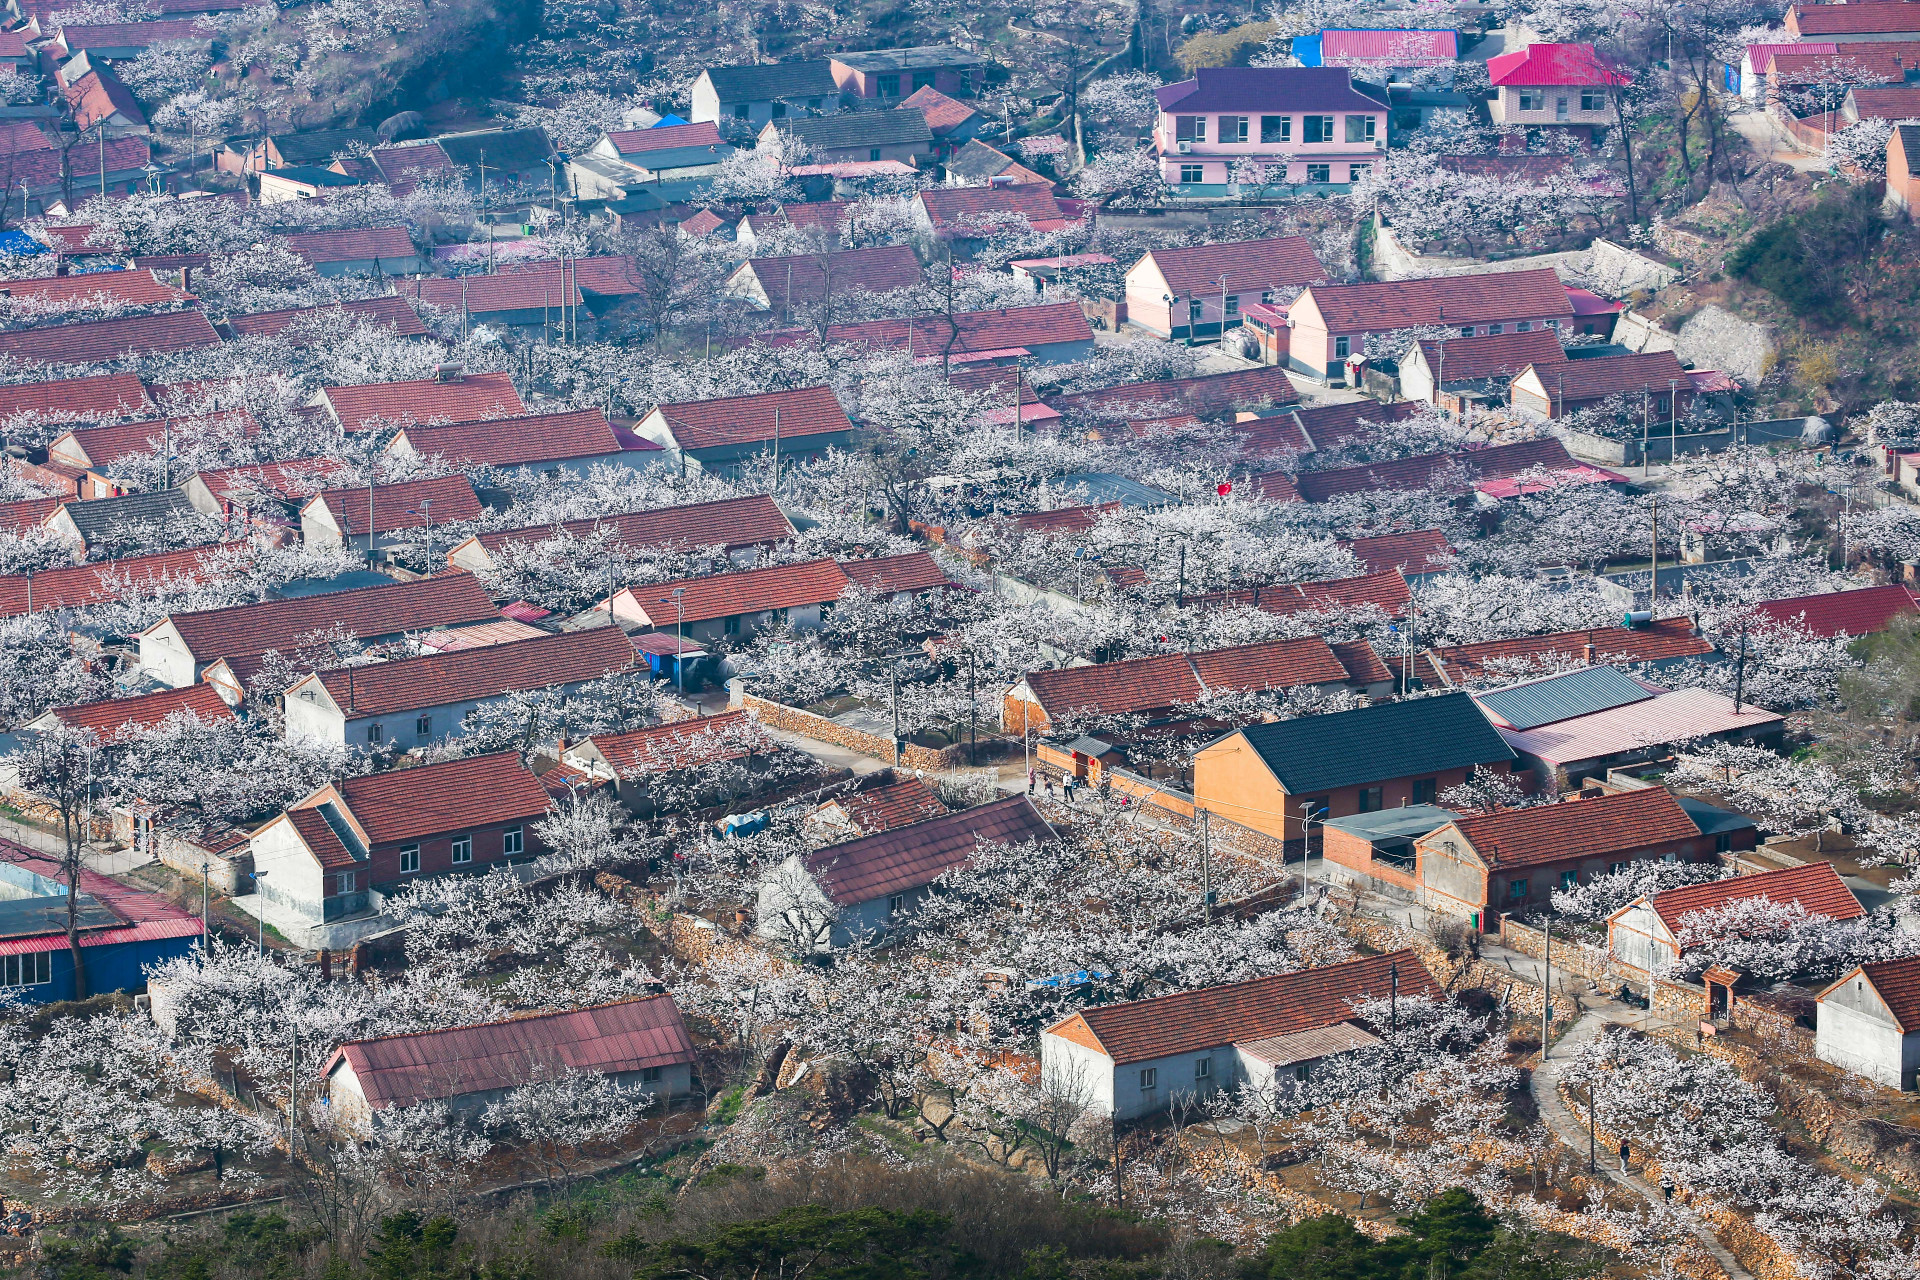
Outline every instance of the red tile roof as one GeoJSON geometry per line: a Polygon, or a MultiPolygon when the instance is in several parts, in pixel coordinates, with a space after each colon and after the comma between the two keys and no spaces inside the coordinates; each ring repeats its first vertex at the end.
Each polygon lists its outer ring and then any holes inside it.
{"type": "Polygon", "coordinates": [[[1487,63],[1490,83],[1495,86],[1620,86],[1631,82],[1631,77],[1599,56],[1591,44],[1561,43],[1534,43],[1523,49],[1494,56],[1487,63]]]}
{"type": "Polygon", "coordinates": [[[781,565],[628,588],[627,592],[657,625],[679,621],[689,623],[838,601],[850,580],[839,564],[829,558],[781,565]],[[672,602],[672,591],[678,587],[686,590],[679,613],[672,602]]]}
{"type": "Polygon", "coordinates": [[[144,410],[150,403],[147,393],[138,376],[132,372],[28,383],[0,387],[0,421],[24,413],[62,417],[98,416],[107,417],[144,410]]]}
{"type": "Polygon", "coordinates": [[[1388,424],[1406,420],[1422,410],[1423,403],[1409,400],[1383,404],[1369,400],[1309,406],[1295,406],[1291,414],[1304,431],[1312,449],[1325,450],[1335,448],[1363,431],[1363,424],[1388,424]]]}
{"type": "Polygon", "coordinates": [[[345,465],[335,460],[324,458],[309,458],[277,463],[261,464],[199,472],[195,474],[215,499],[223,501],[262,494],[270,494],[284,501],[303,499],[323,489],[325,480],[345,465]]]}
{"type": "Polygon", "coordinates": [[[1349,680],[1359,686],[1391,681],[1393,674],[1371,644],[1362,640],[1330,643],[1330,647],[1347,672],[1349,680]]]}
{"type": "Polygon", "coordinates": [[[1324,282],[1327,277],[1309,242],[1303,236],[1286,236],[1265,239],[1151,250],[1144,256],[1155,264],[1176,299],[1220,296],[1223,276],[1229,293],[1303,286],[1324,282]]]}
{"type": "Polygon", "coordinates": [[[703,209],[678,223],[679,228],[686,234],[699,237],[708,235],[728,224],[723,219],[708,209],[703,209]]]}
{"type": "Polygon", "coordinates": [[[1568,800],[1548,805],[1463,816],[1451,823],[1489,866],[1505,868],[1655,851],[1661,846],[1698,837],[1701,831],[1666,789],[1655,787],[1568,800]]]}
{"type": "Polygon", "coordinates": [[[64,95],[77,128],[84,131],[102,122],[110,122],[116,114],[126,122],[135,125],[146,125],[146,117],[130,88],[104,65],[93,69],[65,88],[64,95]]]}
{"type": "Polygon", "coordinates": [[[477,274],[459,277],[419,277],[402,285],[406,298],[453,312],[487,313],[544,309],[551,307],[584,305],[584,296],[573,280],[565,279],[557,266],[546,270],[477,274]]]}
{"type": "Polygon", "coordinates": [[[134,732],[153,729],[175,714],[190,713],[205,721],[230,721],[238,718],[210,684],[201,683],[178,689],[170,689],[138,696],[53,709],[49,714],[71,728],[89,731],[100,741],[110,742],[134,732]]]}
{"type": "Polygon", "coordinates": [[[329,489],[316,493],[306,505],[321,504],[336,528],[346,535],[366,535],[370,509],[376,534],[402,529],[477,519],[483,510],[468,478],[457,474],[429,479],[377,485],[329,489]]]}
{"type": "Polygon", "coordinates": [[[380,297],[353,301],[335,305],[285,310],[230,317],[224,322],[235,335],[278,336],[306,320],[339,312],[377,324],[402,337],[425,336],[428,332],[411,306],[401,297],[380,297]]]}
{"type": "Polygon", "coordinates": [[[211,41],[216,33],[207,18],[197,16],[192,18],[165,19],[99,24],[68,24],[57,27],[60,40],[73,52],[88,48],[142,47],[161,42],[183,40],[211,41]]]}
{"type": "Polygon", "coordinates": [[[320,673],[318,679],[335,704],[355,716],[379,715],[491,698],[510,693],[585,682],[632,667],[636,655],[629,641],[617,628],[601,627],[391,661],[320,673]]]}
{"type": "Polygon", "coordinates": [[[944,315],[830,326],[827,332],[828,343],[866,344],[882,350],[907,349],[931,359],[946,353],[956,354],[1017,348],[1092,342],[1092,330],[1078,301],[1025,307],[958,313],[950,318],[944,315]]]}
{"type": "Polygon", "coordinates": [[[1400,533],[1351,540],[1341,543],[1358,558],[1368,573],[1395,571],[1416,574],[1438,570],[1451,560],[1452,550],[1441,530],[1424,530],[1416,532],[1400,533]]]}
{"type": "Polygon", "coordinates": [[[1811,85],[1831,79],[1858,81],[1871,77],[1898,83],[1920,55],[1920,42],[1857,41],[1840,44],[1837,53],[1814,53],[1810,45],[1807,52],[1773,54],[1768,66],[1769,75],[1783,85],[1811,85]]]}
{"type": "Polygon", "coordinates": [[[290,810],[285,816],[324,871],[341,870],[357,866],[357,861],[318,809],[307,808],[290,810]]]}
{"type": "Polygon", "coordinates": [[[1895,618],[1916,612],[1915,596],[1906,586],[1890,585],[1762,602],[1753,606],[1754,613],[1782,625],[1798,623],[1815,635],[1829,638],[1843,634],[1856,637],[1888,630],[1895,618]]]}
{"type": "Polygon", "coordinates": [[[11,297],[66,301],[102,297],[133,307],[161,306],[192,301],[195,296],[173,286],[161,283],[151,270],[125,270],[23,280],[0,281],[0,293],[11,297]]]}
{"type": "Polygon", "coordinates": [[[1285,615],[1310,611],[1322,611],[1367,604],[1377,605],[1391,617],[1401,617],[1410,602],[1411,592],[1404,577],[1397,569],[1342,579],[1300,584],[1282,584],[1189,596],[1188,603],[1199,605],[1242,604],[1256,606],[1264,611],[1285,615]]]}
{"type": "Polygon", "coordinates": [[[1790,7],[1788,14],[1789,29],[1804,37],[1843,35],[1901,34],[1920,32],[1920,9],[1914,9],[1907,3],[1857,2],[1843,4],[1797,4],[1790,7]]]}
{"type": "Polygon", "coordinates": [[[52,363],[95,363],[136,355],[164,353],[219,346],[220,340],[203,313],[197,310],[184,310],[0,333],[0,354],[19,360],[52,363]]]}
{"type": "Polygon", "coordinates": [[[653,410],[666,419],[680,448],[694,450],[773,441],[777,410],[781,439],[851,431],[852,425],[829,387],[815,386],[747,396],[659,405],[653,410]]]}
{"type": "Polygon", "coordinates": [[[1031,221],[1058,220],[1064,216],[1049,186],[1033,182],[1000,186],[930,188],[919,192],[917,198],[924,208],[935,232],[974,229],[999,217],[1022,214],[1031,221]]]}
{"type": "Polygon", "coordinates": [[[15,534],[40,525],[63,503],[64,499],[58,496],[53,496],[0,504],[0,530],[15,534]]]}
{"type": "Polygon", "coordinates": [[[1324,502],[1339,495],[1376,489],[1421,489],[1445,469],[1458,463],[1472,470],[1480,479],[1516,475],[1538,466],[1569,469],[1578,465],[1558,439],[1545,438],[1476,450],[1439,453],[1341,469],[1303,472],[1294,478],[1303,497],[1309,502],[1324,502]]]}
{"type": "Polygon", "coordinates": [[[1298,393],[1282,368],[1270,366],[1197,377],[1125,384],[1104,389],[1049,397],[1046,403],[1063,413],[1081,412],[1100,416],[1133,419],[1160,416],[1167,412],[1190,413],[1202,418],[1217,418],[1233,412],[1298,403],[1298,393]]]}
{"type": "MultiPolygon", "coordinates": [[[[1455,337],[1443,343],[1422,340],[1419,345],[1427,365],[1446,383],[1499,376],[1514,377],[1531,365],[1542,370],[1551,367],[1558,373],[1560,366],[1568,363],[1558,336],[1552,329],[1536,329],[1525,333],[1516,332],[1467,338],[1455,337]]],[[[1580,363],[1602,363],[1597,359],[1580,363]]]]}
{"type": "Polygon", "coordinates": [[[909,777],[888,785],[846,794],[829,803],[838,808],[854,828],[866,834],[876,834],[941,816],[947,812],[946,807],[928,785],[919,779],[909,777]]]}
{"type": "MultiPolygon", "coordinates": [[[[1551,268],[1410,280],[1315,286],[1307,291],[1331,334],[1392,330],[1427,324],[1457,325],[1572,317],[1572,310],[1564,288],[1551,268]]],[[[1297,324],[1301,315],[1298,300],[1289,313],[1297,324]]]]}
{"type": "Polygon", "coordinates": [[[827,201],[782,204],[769,212],[750,215],[745,219],[746,226],[757,235],[776,230],[784,226],[799,230],[837,230],[845,227],[851,206],[851,201],[827,201]]]}
{"type": "Polygon", "coordinates": [[[956,586],[927,552],[909,552],[891,556],[840,561],[840,568],[849,580],[871,592],[884,595],[906,592],[919,592],[956,586]]]}
{"type": "MultiPolygon", "coordinates": [[[[48,148],[3,153],[9,174],[16,187],[24,180],[33,190],[57,191],[61,179],[60,150],[48,148]]],[[[108,138],[105,147],[106,164],[110,175],[143,168],[151,159],[151,149],[146,137],[131,135],[108,138]]],[[[87,237],[94,228],[90,225],[46,227],[43,242],[62,254],[70,256],[100,255],[115,252],[109,248],[87,245],[87,237]]],[[[92,147],[93,171],[97,181],[100,147],[96,140],[92,147]]]]}
{"type": "Polygon", "coordinates": [[[541,1071],[557,1070],[623,1075],[649,1068],[693,1062],[696,1051],[671,996],[660,994],[616,1003],[457,1028],[346,1042],[337,1049],[322,1073],[330,1076],[344,1060],[371,1106],[376,1109],[506,1089],[534,1080],[541,1071]]]}
{"type": "Polygon", "coordinates": [[[26,615],[30,593],[34,612],[63,608],[77,608],[122,597],[134,589],[168,583],[183,583],[207,578],[207,566],[238,544],[204,546],[67,568],[44,569],[33,575],[30,589],[25,575],[0,577],[0,618],[26,615]]]}
{"type": "MultiPolygon", "coordinates": [[[[1910,1034],[1920,1030],[1920,955],[1900,959],[1867,963],[1857,969],[1873,986],[1887,1006],[1903,1033],[1910,1034]]],[[[1826,990],[1833,991],[1855,975],[1850,973],[1826,990]]]]}
{"type": "Polygon", "coordinates": [[[1367,999],[1386,999],[1394,989],[1395,971],[1399,995],[1440,1000],[1445,994],[1410,949],[1333,965],[1125,1003],[1091,1007],[1048,1030],[1056,1035],[1073,1022],[1092,1034],[1116,1066],[1330,1026],[1353,1019],[1355,1004],[1367,999]]]}
{"type": "Polygon", "coordinates": [[[643,159],[650,152],[701,146],[727,146],[715,123],[710,121],[637,130],[609,131],[606,136],[623,160],[643,159]]]}
{"type": "Polygon", "coordinates": [[[447,181],[456,177],[452,163],[437,143],[429,142],[421,145],[375,149],[371,157],[397,197],[409,194],[423,182],[432,179],[447,181]]]}
{"type": "MultiPolygon", "coordinates": [[[[566,284],[587,295],[610,296],[628,296],[643,292],[645,284],[633,259],[626,254],[570,259],[565,265],[552,261],[502,266],[496,275],[532,277],[537,288],[544,288],[557,305],[566,284]]],[[[540,305],[541,292],[530,290],[525,296],[533,298],[530,306],[540,305]]]]}
{"type": "Polygon", "coordinates": [[[1782,905],[1798,903],[1808,911],[1840,922],[1861,917],[1867,913],[1830,863],[1818,862],[1769,872],[1674,888],[1652,896],[1651,906],[1670,930],[1678,931],[1682,917],[1692,912],[1713,910],[1734,901],[1763,898],[1782,905]]]}
{"type": "Polygon", "coordinates": [[[937,877],[970,861],[983,840],[1015,845],[1052,839],[1055,834],[1025,796],[1015,796],[817,850],[804,860],[831,900],[844,906],[863,903],[931,884],[937,877]]]}
{"type": "Polygon", "coordinates": [[[792,525],[767,494],[612,515],[563,523],[492,531],[476,535],[475,541],[488,552],[495,552],[510,543],[538,543],[554,536],[557,528],[576,538],[588,535],[601,528],[609,531],[607,536],[618,545],[632,547],[669,546],[692,548],[720,545],[728,550],[780,542],[795,536],[792,525]]]}
{"type": "Polygon", "coordinates": [[[657,452],[662,447],[610,422],[601,408],[595,408],[556,413],[482,421],[406,427],[396,440],[403,438],[420,456],[439,456],[453,461],[504,468],[615,455],[627,452],[657,452]]]}
{"type": "Polygon", "coordinates": [[[1443,667],[1448,683],[1460,683],[1494,675],[1512,675],[1489,667],[1503,660],[1558,665],[1568,660],[1586,660],[1587,645],[1593,645],[1593,663],[1626,662],[1652,662],[1707,655],[1715,651],[1711,643],[1694,633],[1689,618],[1661,619],[1644,628],[1607,627],[1491,641],[1429,650],[1423,678],[1433,682],[1432,665],[1436,661],[1443,667]]]}
{"type": "Polygon", "coordinates": [[[293,233],[278,237],[288,249],[311,264],[406,259],[419,255],[404,227],[396,226],[293,233]]]}
{"type": "Polygon", "coordinates": [[[147,420],[79,428],[62,433],[50,444],[50,461],[100,467],[130,456],[160,452],[169,437],[176,448],[223,439],[239,440],[257,435],[260,426],[248,411],[242,409],[197,416],[147,420]]]}
{"type": "Polygon", "coordinates": [[[669,772],[715,761],[740,758],[752,751],[777,750],[777,743],[747,713],[735,711],[716,716],[678,721],[622,733],[593,735],[581,746],[590,746],[620,779],[631,779],[652,773],[669,772]]]}
{"type": "Polygon", "coordinates": [[[789,302],[802,303],[821,301],[831,289],[835,294],[856,289],[879,292],[915,287],[923,282],[918,258],[910,246],[895,245],[837,251],[831,255],[809,254],[751,259],[735,270],[727,283],[743,282],[748,273],[756,278],[770,305],[784,308],[789,302]]]}
{"type": "Polygon", "coordinates": [[[1120,510],[1120,504],[1116,502],[1093,506],[1060,508],[1052,511],[1031,513],[1017,517],[1011,523],[1023,532],[1045,534],[1083,533],[1091,529],[1104,515],[1120,510]]]}
{"type": "Polygon", "coordinates": [[[1208,689],[1264,690],[1345,682],[1350,673],[1322,637],[1272,641],[1197,653],[1159,655],[1108,663],[1029,672],[1023,680],[1050,717],[1079,712],[1107,715],[1166,710],[1198,700],[1208,689]]]}
{"type": "Polygon", "coordinates": [[[444,834],[468,828],[541,817],[547,812],[549,797],[515,752],[509,751],[347,779],[336,786],[352,816],[375,846],[444,834]]]}
{"type": "Polygon", "coordinates": [[[324,388],[322,393],[345,431],[362,430],[373,418],[391,424],[475,421],[524,415],[527,411],[506,373],[468,373],[454,382],[431,379],[324,388]]]}
{"type": "Polygon", "coordinates": [[[1280,502],[1302,501],[1302,497],[1290,474],[1283,472],[1273,472],[1250,476],[1236,485],[1236,491],[1243,495],[1267,501],[1280,502]]]}
{"type": "Polygon", "coordinates": [[[942,137],[979,114],[974,108],[941,93],[930,85],[923,86],[901,102],[899,107],[920,110],[934,136],[942,137]]]}
{"type": "Polygon", "coordinates": [[[450,573],[412,582],[377,586],[196,612],[172,614],[149,627],[146,634],[170,621],[197,661],[255,656],[273,649],[290,656],[298,653],[309,637],[339,627],[365,641],[409,632],[496,619],[499,614],[476,579],[468,573],[450,573]]]}
{"type": "Polygon", "coordinates": [[[1671,384],[1691,392],[1693,386],[1673,351],[1650,351],[1616,356],[1570,360],[1556,359],[1537,372],[1549,396],[1560,401],[1585,401],[1617,394],[1665,393],[1671,384]]]}

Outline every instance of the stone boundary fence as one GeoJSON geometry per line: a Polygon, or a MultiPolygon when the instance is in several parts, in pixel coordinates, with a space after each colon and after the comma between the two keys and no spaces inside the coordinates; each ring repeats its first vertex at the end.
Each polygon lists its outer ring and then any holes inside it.
{"type": "MultiPolygon", "coordinates": [[[[1625,984],[1647,987],[1652,1011],[1693,1021],[1705,1016],[1709,1008],[1705,986],[1654,977],[1620,965],[1605,951],[1581,942],[1555,937],[1550,963],[1566,971],[1584,977],[1605,988],[1625,984]]],[[[1502,924],[1501,940],[1508,949],[1535,958],[1544,958],[1546,950],[1544,932],[1508,918],[1502,924]]]]}
{"type": "Polygon", "coordinates": [[[963,743],[940,749],[927,748],[914,743],[901,743],[896,756],[895,744],[889,739],[798,708],[759,697],[747,692],[738,682],[729,682],[729,708],[749,710],[763,724],[842,747],[902,767],[930,772],[945,772],[968,766],[969,748],[963,743]]]}

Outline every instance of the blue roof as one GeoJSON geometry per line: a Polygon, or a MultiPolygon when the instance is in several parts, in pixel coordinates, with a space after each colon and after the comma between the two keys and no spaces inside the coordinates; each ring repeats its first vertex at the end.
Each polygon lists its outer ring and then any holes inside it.
{"type": "Polygon", "coordinates": [[[1311,34],[1294,37],[1291,43],[1291,54],[1300,65],[1307,67],[1319,67],[1322,63],[1322,43],[1323,33],[1317,32],[1311,34]]]}
{"type": "Polygon", "coordinates": [[[1154,507],[1170,505],[1178,501],[1175,495],[1117,474],[1088,472],[1063,475],[1056,480],[1063,487],[1085,487],[1090,505],[1118,502],[1125,507],[1154,507]]]}
{"type": "Polygon", "coordinates": [[[651,127],[656,128],[680,126],[690,123],[679,116],[670,113],[660,119],[651,127]]]}
{"type": "Polygon", "coordinates": [[[0,233],[0,255],[29,256],[47,252],[47,248],[22,231],[10,230],[0,233]]]}
{"type": "Polygon", "coordinates": [[[1527,730],[1595,712],[1648,700],[1654,696],[1651,690],[1613,666],[1598,666],[1554,676],[1546,677],[1475,695],[1484,709],[1516,730],[1527,730]]]}

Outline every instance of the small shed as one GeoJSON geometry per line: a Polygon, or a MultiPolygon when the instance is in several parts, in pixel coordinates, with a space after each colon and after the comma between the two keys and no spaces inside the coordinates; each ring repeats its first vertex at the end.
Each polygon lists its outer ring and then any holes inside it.
{"type": "Polygon", "coordinates": [[[1920,956],[1858,965],[1819,993],[1815,1053],[1820,1059],[1904,1092],[1920,1089],[1920,956]]]}

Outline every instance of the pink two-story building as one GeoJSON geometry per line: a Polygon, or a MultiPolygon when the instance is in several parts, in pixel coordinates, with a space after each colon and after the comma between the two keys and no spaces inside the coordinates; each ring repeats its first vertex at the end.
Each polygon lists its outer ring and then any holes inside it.
{"type": "Polygon", "coordinates": [[[1365,359],[1368,335],[1403,334],[1404,341],[1392,344],[1399,355],[1414,338],[1431,339],[1443,329],[1468,337],[1560,329],[1572,322],[1573,310],[1567,290],[1550,267],[1527,270],[1409,280],[1311,286],[1288,307],[1289,367],[1315,378],[1336,381],[1346,378],[1350,362],[1365,359]]]}
{"type": "Polygon", "coordinates": [[[1193,79],[1157,89],[1159,112],[1153,137],[1165,179],[1185,196],[1230,195],[1235,188],[1306,184],[1344,188],[1384,159],[1388,128],[1388,106],[1354,83],[1346,67],[1229,68],[1200,68],[1193,79]]]}

